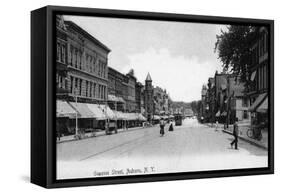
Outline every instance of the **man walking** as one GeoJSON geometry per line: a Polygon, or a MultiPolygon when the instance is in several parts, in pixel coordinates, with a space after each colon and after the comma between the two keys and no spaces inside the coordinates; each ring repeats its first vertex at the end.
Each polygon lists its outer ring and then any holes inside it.
{"type": "Polygon", "coordinates": [[[233,146],[234,143],[235,145],[235,149],[238,150],[238,129],[239,131],[238,126],[238,117],[237,119],[236,117],[235,122],[233,126],[233,133],[234,139],[231,143],[231,149],[233,146]]]}
{"type": "Polygon", "coordinates": [[[164,130],[165,122],[163,118],[161,118],[160,123],[160,132],[161,138],[164,134],[164,130]]]}

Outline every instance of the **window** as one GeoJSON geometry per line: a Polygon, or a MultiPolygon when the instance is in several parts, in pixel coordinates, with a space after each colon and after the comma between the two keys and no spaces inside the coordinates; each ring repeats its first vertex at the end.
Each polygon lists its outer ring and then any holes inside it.
{"type": "Polygon", "coordinates": [[[74,46],[70,45],[70,56],[69,54],[70,60],[70,64],[73,65],[73,47],[74,46]]]}
{"type": "Polygon", "coordinates": [[[94,83],[90,82],[90,97],[93,97],[93,84],[94,83]]]}
{"type": "Polygon", "coordinates": [[[75,85],[74,90],[74,94],[77,95],[78,93],[77,94],[78,90],[78,78],[74,78],[75,85]]]}
{"type": "Polygon", "coordinates": [[[70,93],[73,93],[73,78],[74,77],[70,76],[70,93]]]}
{"type": "Polygon", "coordinates": [[[79,67],[80,65],[80,69],[82,69],[82,51],[79,51],[79,56],[80,62],[79,67]]]}
{"type": "Polygon", "coordinates": [[[57,53],[56,60],[58,61],[62,60],[60,59],[61,55],[61,48],[59,47],[61,47],[59,42],[57,42],[57,53]]]}
{"type": "Polygon", "coordinates": [[[79,85],[79,95],[82,96],[82,88],[83,80],[82,79],[78,79],[80,80],[79,85]]]}
{"type": "Polygon", "coordinates": [[[95,57],[93,57],[92,64],[93,67],[92,71],[94,74],[95,70],[95,59],[96,61],[95,57]]]}
{"type": "Polygon", "coordinates": [[[267,77],[268,68],[266,63],[265,68],[265,87],[267,90],[268,86],[268,80],[267,82],[268,79],[268,75],[267,77]]]}
{"type": "Polygon", "coordinates": [[[101,98],[101,86],[99,84],[98,89],[98,98],[101,98]]]}
{"type": "Polygon", "coordinates": [[[264,44],[265,52],[268,52],[268,36],[266,32],[264,35],[265,36],[264,40],[264,44]]]}
{"type": "Polygon", "coordinates": [[[86,81],[86,87],[85,85],[86,94],[86,98],[88,95],[88,81],[86,81]]]}
{"type": "Polygon", "coordinates": [[[80,55],[80,51],[77,50],[76,52],[77,60],[77,68],[80,69],[81,69],[81,65],[79,64],[81,64],[80,55]]]}
{"type": "Polygon", "coordinates": [[[73,48],[73,59],[72,63],[73,61],[73,66],[76,67],[76,50],[77,49],[73,48]]]}
{"type": "Polygon", "coordinates": [[[243,118],[246,119],[248,119],[248,111],[244,110],[243,114],[243,118]]]}
{"type": "Polygon", "coordinates": [[[66,61],[66,49],[65,45],[62,45],[62,63],[65,63],[66,61]]]}
{"type": "Polygon", "coordinates": [[[100,97],[102,100],[103,98],[103,86],[101,86],[100,97]]]}
{"type": "Polygon", "coordinates": [[[93,96],[95,99],[96,95],[96,83],[94,83],[94,92],[93,96]]]}
{"type": "Polygon", "coordinates": [[[248,102],[247,98],[243,98],[242,101],[242,106],[244,107],[248,107],[248,102]]]}

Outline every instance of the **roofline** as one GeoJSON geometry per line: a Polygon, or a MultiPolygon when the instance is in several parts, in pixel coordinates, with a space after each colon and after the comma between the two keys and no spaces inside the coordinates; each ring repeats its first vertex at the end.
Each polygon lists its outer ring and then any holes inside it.
{"type": "Polygon", "coordinates": [[[78,30],[85,36],[89,39],[97,44],[109,53],[110,52],[112,51],[107,47],[107,46],[102,43],[97,39],[95,38],[90,34],[78,25],[72,21],[68,20],[63,21],[68,25],[70,25],[78,30]]]}

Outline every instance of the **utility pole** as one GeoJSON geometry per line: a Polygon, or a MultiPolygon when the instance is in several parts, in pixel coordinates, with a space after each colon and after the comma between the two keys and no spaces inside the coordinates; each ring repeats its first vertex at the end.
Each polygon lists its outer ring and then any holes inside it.
{"type": "Polygon", "coordinates": [[[78,99],[77,94],[77,87],[75,87],[75,100],[76,112],[75,110],[76,114],[76,123],[75,132],[76,138],[78,135],[78,113],[77,112],[78,108],[77,97],[78,99]]]}

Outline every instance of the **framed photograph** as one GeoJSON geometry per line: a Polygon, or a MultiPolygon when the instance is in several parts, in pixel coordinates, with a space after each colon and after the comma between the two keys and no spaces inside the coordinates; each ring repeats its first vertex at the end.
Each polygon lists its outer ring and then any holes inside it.
{"type": "Polygon", "coordinates": [[[175,14],[51,6],[47,6],[31,12],[31,182],[47,188],[158,181],[266,174],[272,174],[274,170],[274,121],[273,75],[274,21],[268,20],[175,14]]]}

